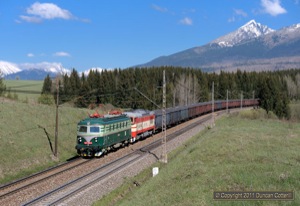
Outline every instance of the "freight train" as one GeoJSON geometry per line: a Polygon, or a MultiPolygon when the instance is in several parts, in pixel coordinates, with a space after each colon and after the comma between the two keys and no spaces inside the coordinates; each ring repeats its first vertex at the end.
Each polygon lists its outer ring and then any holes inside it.
{"type": "MultiPolygon", "coordinates": [[[[85,157],[90,157],[94,156],[98,157],[110,151],[138,140],[152,135],[158,132],[162,129],[162,110],[149,111],[140,109],[122,113],[114,113],[102,116],[97,113],[91,115],[87,118],[80,121],[77,127],[77,143],[75,148],[77,151],[78,155],[85,157]]],[[[211,102],[206,102],[185,106],[170,108],[166,109],[166,126],[169,127],[176,125],[193,118],[212,112],[214,106],[214,111],[242,107],[256,107],[260,104],[258,99],[245,99],[243,100],[215,101],[213,106],[211,102]]]]}

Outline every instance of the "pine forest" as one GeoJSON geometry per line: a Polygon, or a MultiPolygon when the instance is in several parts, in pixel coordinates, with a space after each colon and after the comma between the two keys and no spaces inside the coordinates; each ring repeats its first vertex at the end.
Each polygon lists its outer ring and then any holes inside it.
{"type": "Polygon", "coordinates": [[[45,79],[41,98],[44,102],[48,97],[53,95],[56,102],[57,91],[59,94],[59,105],[71,101],[76,107],[93,108],[100,104],[111,104],[117,107],[125,109],[136,109],[141,108],[151,110],[159,109],[162,101],[163,70],[165,70],[166,78],[166,83],[167,107],[172,107],[183,106],[201,102],[211,101],[212,97],[212,88],[214,88],[214,100],[238,99],[260,98],[261,107],[268,112],[273,111],[279,118],[289,118],[290,114],[288,105],[291,100],[300,99],[300,70],[295,69],[278,71],[250,72],[243,71],[229,72],[209,73],[203,72],[199,69],[184,68],[178,67],[153,67],[149,68],[137,68],[106,70],[100,72],[96,70],[91,70],[87,76],[79,73],[74,68],[69,76],[66,74],[58,78],[58,84],[48,76],[45,79]]]}

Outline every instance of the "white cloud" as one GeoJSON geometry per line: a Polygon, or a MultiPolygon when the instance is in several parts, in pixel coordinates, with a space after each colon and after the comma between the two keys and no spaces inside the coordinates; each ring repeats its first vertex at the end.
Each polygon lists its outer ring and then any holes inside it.
{"type": "MultiPolygon", "coordinates": [[[[21,19],[24,21],[31,23],[41,23],[42,21],[42,19],[37,17],[31,16],[27,16],[21,15],[20,18],[21,19]]],[[[17,23],[20,23],[20,21],[17,21],[17,23]]]]}
{"type": "Polygon", "coordinates": [[[261,0],[261,4],[264,10],[264,12],[269,14],[273,16],[278,16],[276,15],[287,13],[287,12],[281,5],[281,4],[280,0],[261,0]]]}
{"type": "Polygon", "coordinates": [[[241,9],[233,9],[234,11],[234,13],[232,17],[228,19],[228,22],[234,22],[238,20],[242,20],[240,19],[247,17],[248,15],[246,12],[241,9]]]}
{"type": "Polygon", "coordinates": [[[168,9],[166,8],[164,8],[154,4],[153,3],[151,7],[155,10],[161,12],[168,12],[168,9]]]}
{"type": "Polygon", "coordinates": [[[235,14],[239,16],[246,17],[249,15],[244,11],[241,9],[234,9],[235,14]]]}
{"type": "Polygon", "coordinates": [[[28,15],[21,15],[20,18],[21,19],[24,21],[31,23],[40,23],[44,20],[42,19],[53,19],[58,18],[67,20],[72,19],[76,19],[76,17],[71,14],[72,13],[67,10],[63,9],[59,7],[55,4],[51,3],[42,3],[36,2],[26,9],[26,14],[28,15]]]}
{"type": "Polygon", "coordinates": [[[232,17],[228,19],[228,21],[229,23],[234,22],[236,21],[235,16],[232,16],[232,17]]]}
{"type": "Polygon", "coordinates": [[[67,10],[63,9],[52,3],[41,3],[37,2],[30,6],[27,10],[26,10],[28,14],[32,15],[37,16],[44,19],[52,19],[56,18],[69,19],[73,18],[73,15],[67,10]]]}
{"type": "Polygon", "coordinates": [[[179,21],[180,24],[187,25],[192,25],[193,23],[192,19],[187,17],[184,18],[179,21]]]}
{"type": "Polygon", "coordinates": [[[28,52],[27,57],[34,57],[35,55],[33,53],[29,53],[28,52]]]}
{"type": "Polygon", "coordinates": [[[57,52],[53,54],[53,56],[66,57],[70,57],[71,55],[69,53],[65,52],[57,52]]]}

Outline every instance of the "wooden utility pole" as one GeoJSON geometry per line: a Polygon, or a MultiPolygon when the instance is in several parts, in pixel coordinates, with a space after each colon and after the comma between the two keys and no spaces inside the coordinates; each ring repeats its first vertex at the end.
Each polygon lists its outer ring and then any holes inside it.
{"type": "Polygon", "coordinates": [[[57,150],[58,144],[58,115],[59,99],[59,80],[60,79],[56,78],[56,90],[57,94],[56,99],[56,120],[55,135],[55,145],[54,156],[57,157],[58,157],[58,148],[57,150]]]}
{"type": "Polygon", "coordinates": [[[166,86],[165,73],[165,69],[163,72],[163,93],[162,116],[162,149],[161,162],[166,163],[167,163],[167,151],[166,147],[167,143],[166,134],[166,86]]]}
{"type": "Polygon", "coordinates": [[[214,81],[212,84],[212,126],[213,128],[215,124],[214,113],[214,105],[215,107],[214,100],[214,81]]]}

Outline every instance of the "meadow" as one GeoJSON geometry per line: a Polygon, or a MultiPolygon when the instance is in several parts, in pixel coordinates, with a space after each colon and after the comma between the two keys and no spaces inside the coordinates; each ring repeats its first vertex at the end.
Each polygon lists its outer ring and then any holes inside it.
{"type": "Polygon", "coordinates": [[[25,80],[4,80],[4,84],[6,85],[7,91],[11,91],[11,95],[14,96],[14,94],[16,94],[18,98],[19,101],[23,102],[36,103],[41,92],[43,85],[43,81],[25,80]]]}
{"type": "MultiPolygon", "coordinates": [[[[227,116],[218,121],[216,127],[206,130],[185,143],[185,147],[178,148],[169,155],[169,161],[168,165],[154,164],[160,167],[160,175],[154,178],[151,177],[151,167],[134,178],[125,180],[125,184],[101,200],[95,205],[145,205],[150,203],[154,205],[280,205],[300,205],[299,195],[300,187],[300,158],[299,154],[300,140],[300,102],[291,102],[292,121],[278,120],[273,113],[266,114],[263,110],[246,111],[239,114],[227,116]],[[295,191],[295,200],[282,202],[259,201],[223,202],[213,200],[211,193],[216,190],[291,190],[295,191]],[[138,181],[141,186],[136,188],[131,182],[138,181]]],[[[6,183],[68,160],[76,155],[75,145],[76,139],[77,122],[86,117],[92,110],[74,108],[67,105],[60,105],[59,110],[58,147],[58,158],[53,157],[55,126],[55,119],[56,109],[55,105],[50,106],[37,103],[43,83],[38,81],[5,81],[6,86],[12,90],[20,91],[16,101],[0,98],[0,184],[6,183]]]]}
{"type": "Polygon", "coordinates": [[[79,120],[88,116],[88,110],[61,106],[58,111],[59,116],[58,121],[59,125],[58,130],[58,152],[59,158],[54,158],[52,150],[54,147],[56,115],[56,108],[57,107],[37,104],[30,104],[11,101],[9,102],[0,102],[0,166],[0,183],[4,183],[20,177],[22,177],[37,171],[51,166],[64,161],[76,155],[75,145],[76,143],[76,138],[77,124],[79,120]]]}
{"type": "Polygon", "coordinates": [[[151,168],[147,169],[135,177],[126,179],[124,184],[94,204],[97,205],[217,205],[300,205],[300,155],[299,151],[300,145],[300,122],[291,122],[278,120],[275,116],[266,113],[262,110],[256,111],[246,111],[236,115],[225,116],[216,122],[216,127],[208,129],[193,137],[181,147],[172,152],[168,157],[168,164],[157,163],[152,166],[160,167],[160,174],[153,178],[151,168]],[[294,191],[295,199],[291,201],[219,201],[213,199],[213,191],[294,191]],[[138,182],[140,186],[136,187],[132,182],[138,182]]]}

